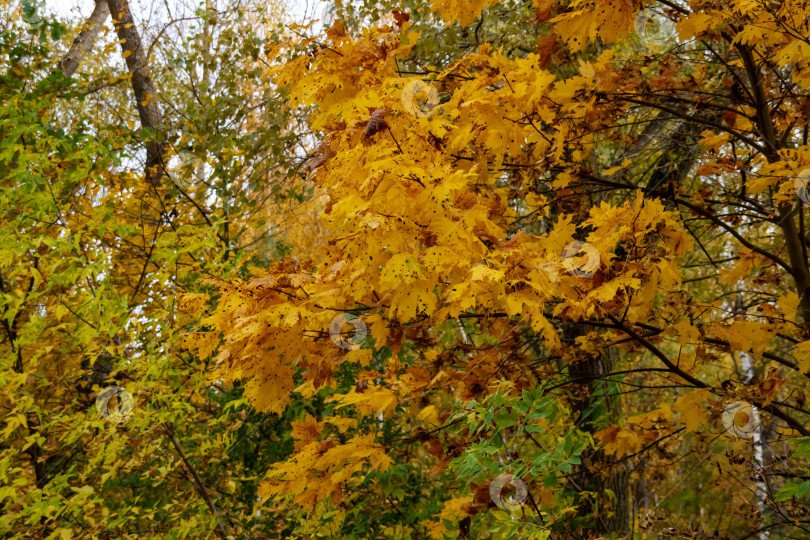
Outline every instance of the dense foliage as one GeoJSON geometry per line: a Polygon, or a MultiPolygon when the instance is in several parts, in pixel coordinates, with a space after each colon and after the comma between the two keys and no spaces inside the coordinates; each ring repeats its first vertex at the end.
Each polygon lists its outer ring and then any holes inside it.
{"type": "Polygon", "coordinates": [[[3,424],[0,439],[0,532],[8,537],[437,538],[810,538],[810,408],[810,263],[804,215],[810,171],[810,10],[803,2],[759,0],[637,3],[621,0],[339,2],[316,8],[323,21],[292,23],[289,8],[250,1],[169,2],[133,18],[128,0],[98,0],[92,15],[78,24],[58,19],[36,2],[4,3],[0,31],[0,336],[3,424]]]}

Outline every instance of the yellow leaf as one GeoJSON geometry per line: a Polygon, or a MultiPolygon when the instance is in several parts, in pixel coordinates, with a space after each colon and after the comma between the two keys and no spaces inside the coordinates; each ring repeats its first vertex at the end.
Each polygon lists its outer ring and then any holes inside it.
{"type": "Polygon", "coordinates": [[[563,38],[573,52],[578,52],[584,49],[590,41],[594,41],[597,36],[605,43],[612,43],[626,34],[634,20],[634,7],[631,1],[597,0],[594,4],[584,9],[576,10],[561,14],[549,22],[555,23],[554,32],[563,38]]]}
{"type": "Polygon", "coordinates": [[[193,314],[198,314],[204,312],[209,296],[206,294],[183,294],[180,298],[178,306],[178,311],[182,313],[193,314]]]}
{"type": "Polygon", "coordinates": [[[456,523],[471,515],[468,510],[473,501],[473,497],[465,497],[463,498],[454,498],[445,502],[442,510],[435,521],[427,520],[422,521],[421,525],[425,527],[430,535],[430,538],[437,540],[442,540],[451,534],[445,525],[445,521],[456,523]]]}
{"type": "Polygon", "coordinates": [[[608,169],[603,172],[604,176],[608,176],[612,175],[621,170],[625,168],[633,162],[630,158],[626,159],[619,165],[608,169]]]}
{"type": "Polygon", "coordinates": [[[57,319],[61,321],[62,318],[69,313],[69,311],[64,305],[60,304],[58,304],[55,308],[55,315],[57,319]]]}
{"type": "Polygon", "coordinates": [[[41,273],[35,268],[31,267],[30,269],[32,277],[34,281],[35,285],[39,285],[43,283],[43,279],[41,273]]]}
{"type": "Polygon", "coordinates": [[[470,270],[471,277],[471,281],[493,281],[497,282],[502,280],[504,277],[504,272],[490,268],[484,265],[476,265],[470,270]]]}
{"type": "Polygon", "coordinates": [[[751,193],[758,194],[764,191],[768,187],[777,183],[780,180],[774,176],[764,175],[762,176],[747,179],[746,184],[747,188],[751,193]]]}
{"type": "Polygon", "coordinates": [[[429,280],[420,280],[411,283],[408,287],[399,287],[394,294],[389,311],[389,316],[404,322],[415,319],[419,313],[423,313],[429,316],[435,312],[438,300],[436,296],[433,292],[434,283],[429,280]]]}
{"type": "Polygon", "coordinates": [[[344,433],[350,428],[356,427],[357,423],[357,420],[353,418],[349,418],[333,416],[328,416],[324,421],[337,427],[340,433],[344,433]]]}
{"type": "Polygon", "coordinates": [[[630,430],[614,426],[600,430],[593,435],[601,441],[605,448],[605,451],[609,454],[615,454],[617,458],[632,454],[638,451],[642,448],[642,443],[638,435],[630,430]]]}
{"type": "Polygon", "coordinates": [[[810,341],[807,341],[797,344],[793,356],[799,362],[798,371],[801,373],[806,373],[810,372],[810,341]]]}
{"type": "Polygon", "coordinates": [[[776,332],[776,329],[761,321],[734,321],[731,325],[727,326],[717,325],[712,326],[717,336],[727,340],[734,350],[744,352],[751,352],[755,358],[760,358],[771,339],[776,332]]]}
{"type": "Polygon", "coordinates": [[[669,327],[666,333],[669,335],[673,335],[677,337],[678,341],[681,345],[685,345],[687,343],[697,343],[701,337],[700,332],[698,329],[691,325],[689,321],[682,321],[669,327]]]}
{"type": "Polygon", "coordinates": [[[702,146],[708,150],[713,150],[717,151],[722,145],[727,144],[729,137],[729,133],[723,132],[716,134],[708,129],[701,133],[704,138],[699,141],[702,146]]]}
{"type": "Polygon", "coordinates": [[[722,273],[718,281],[725,283],[734,284],[741,280],[744,276],[748,275],[760,257],[758,254],[750,250],[751,249],[742,248],[740,255],[733,268],[722,273]]]}
{"type": "Polygon", "coordinates": [[[694,432],[698,430],[700,426],[709,423],[709,418],[702,404],[711,399],[711,392],[707,389],[699,389],[690,392],[683,396],[677,399],[672,408],[680,414],[679,423],[684,424],[687,431],[694,432]]]}
{"type": "Polygon", "coordinates": [[[348,362],[357,363],[361,366],[364,367],[368,366],[372,359],[372,351],[369,349],[356,349],[349,351],[346,355],[346,359],[348,362]]]}
{"type": "Polygon", "coordinates": [[[395,255],[388,260],[384,266],[380,278],[380,282],[383,286],[392,287],[397,287],[402,282],[409,283],[417,279],[422,275],[424,268],[415,257],[407,253],[401,253],[395,255]]]}
{"type": "Polygon", "coordinates": [[[249,398],[257,411],[279,413],[284,411],[289,400],[289,395],[294,387],[293,372],[288,366],[276,365],[269,368],[263,376],[250,379],[245,387],[244,395],[249,398]]]}
{"type": "Polygon", "coordinates": [[[431,0],[431,5],[432,11],[438,11],[444,21],[448,24],[457,20],[461,26],[467,26],[475,20],[484,7],[496,4],[500,0],[431,0]]]}
{"type": "Polygon", "coordinates": [[[676,25],[680,38],[684,40],[689,40],[705,32],[712,29],[719,24],[723,22],[722,18],[716,19],[711,14],[703,13],[692,13],[687,17],[678,22],[676,25]]]}
{"type": "Polygon", "coordinates": [[[368,315],[362,317],[368,328],[376,346],[380,348],[386,344],[389,332],[387,321],[378,315],[368,315]]]}
{"type": "Polygon", "coordinates": [[[182,347],[190,351],[196,351],[196,356],[201,359],[208,358],[215,350],[219,342],[219,336],[217,332],[192,332],[184,335],[181,343],[182,347]]]}
{"type": "Polygon", "coordinates": [[[418,418],[427,424],[431,427],[439,427],[441,424],[439,418],[439,414],[437,408],[433,405],[428,405],[419,412],[418,418]]]}
{"type": "Polygon", "coordinates": [[[791,291],[778,298],[777,304],[786,320],[791,322],[795,322],[799,306],[799,295],[795,292],[791,291]]]}
{"type": "Polygon", "coordinates": [[[295,441],[295,449],[298,450],[311,443],[317,441],[324,427],[324,422],[318,422],[315,418],[308,414],[303,422],[297,421],[291,422],[292,431],[291,435],[295,441]]]}
{"type": "Polygon", "coordinates": [[[512,316],[521,315],[523,312],[524,306],[528,305],[531,309],[542,305],[542,300],[535,292],[530,289],[523,289],[510,294],[506,298],[506,309],[507,315],[512,316]]]}
{"type": "Polygon", "coordinates": [[[395,393],[386,387],[376,386],[371,386],[360,393],[353,389],[347,394],[343,395],[338,394],[331,397],[326,400],[328,402],[339,401],[340,403],[335,409],[340,409],[347,406],[353,405],[361,415],[367,416],[377,412],[381,412],[385,414],[389,413],[395,409],[398,403],[398,399],[395,393]]]}

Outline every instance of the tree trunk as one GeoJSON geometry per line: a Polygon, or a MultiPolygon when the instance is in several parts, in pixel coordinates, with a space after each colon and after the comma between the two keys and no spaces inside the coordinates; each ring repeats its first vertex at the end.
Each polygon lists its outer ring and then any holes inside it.
{"type": "MultiPolygon", "coordinates": [[[[579,492],[587,491],[595,493],[592,506],[580,506],[580,513],[584,515],[596,513],[589,531],[603,534],[618,533],[624,535],[631,530],[632,505],[633,497],[630,484],[630,470],[626,462],[610,465],[615,460],[600,449],[581,454],[582,464],[574,476],[574,488],[579,492]]],[[[608,414],[612,423],[619,423],[621,413],[620,400],[615,397],[599,397],[597,381],[610,372],[618,358],[616,349],[609,349],[601,354],[576,362],[569,367],[569,375],[572,381],[579,381],[584,396],[575,401],[573,408],[580,413],[578,422],[580,429],[592,434],[597,431],[590,418],[585,417],[602,399],[608,406],[608,414]]],[[[578,324],[568,332],[571,339],[587,333],[589,328],[578,324]]]]}
{"type": "Polygon", "coordinates": [[[109,7],[106,0],[97,0],[93,11],[80,32],[74,40],[68,53],[64,56],[60,62],[60,67],[66,77],[70,78],[74,74],[83,58],[93,47],[103,24],[107,18],[110,12],[109,7]]]}
{"type": "Polygon", "coordinates": [[[164,155],[165,151],[165,143],[158,140],[162,119],[162,115],[157,100],[157,91],[149,75],[147,62],[139,34],[130,11],[128,0],[107,0],[115,28],[131,78],[137,108],[142,128],[149,131],[145,145],[147,154],[145,167],[146,171],[146,181],[155,186],[159,186],[165,173],[164,155]]]}

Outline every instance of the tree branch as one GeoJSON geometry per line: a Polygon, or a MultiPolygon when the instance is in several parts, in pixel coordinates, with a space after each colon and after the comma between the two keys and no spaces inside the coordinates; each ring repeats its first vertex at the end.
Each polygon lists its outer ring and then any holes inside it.
{"type": "Polygon", "coordinates": [[[199,491],[213,515],[217,518],[217,533],[221,538],[226,539],[227,535],[221,520],[216,509],[204,484],[195,467],[190,462],[185,454],[176,437],[174,429],[166,422],[163,426],[166,433],[179,455],[185,466],[192,476],[199,491]]]}
{"type": "Polygon", "coordinates": [[[108,4],[106,0],[97,0],[93,12],[87,20],[83,28],[75,38],[69,50],[60,62],[60,68],[66,77],[70,78],[74,74],[85,55],[92,49],[104,22],[107,18],[110,12],[108,4]]]}
{"type": "MultiPolygon", "coordinates": [[[[157,137],[162,123],[162,115],[157,100],[157,91],[149,75],[147,63],[140,37],[136,27],[129,7],[128,0],[107,0],[114,25],[131,78],[137,108],[142,127],[151,131],[150,138],[157,137]]],[[[165,167],[164,163],[165,143],[154,139],[146,141],[146,181],[155,186],[160,185],[164,172],[165,167]]]]}

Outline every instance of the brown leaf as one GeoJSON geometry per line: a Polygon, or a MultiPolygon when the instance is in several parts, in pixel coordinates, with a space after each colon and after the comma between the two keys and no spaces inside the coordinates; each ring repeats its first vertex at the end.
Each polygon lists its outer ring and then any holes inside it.
{"type": "Polygon", "coordinates": [[[737,116],[734,111],[727,110],[723,114],[723,119],[726,124],[730,127],[735,127],[737,116]]]}
{"type": "Polygon", "coordinates": [[[331,27],[326,29],[327,37],[333,42],[346,35],[345,26],[339,20],[335,20],[331,27]]]}
{"type": "Polygon", "coordinates": [[[395,19],[397,25],[401,30],[405,22],[409,21],[410,17],[410,12],[402,12],[398,10],[393,10],[392,13],[395,19]]]}
{"type": "Polygon", "coordinates": [[[551,12],[554,2],[554,0],[534,0],[535,12],[529,21],[536,23],[544,22],[550,18],[551,12]]]}
{"type": "Polygon", "coordinates": [[[547,69],[551,63],[554,53],[561,49],[560,45],[556,38],[552,35],[543,36],[538,39],[538,43],[535,49],[538,54],[538,67],[542,70],[547,69]]]}
{"type": "Polygon", "coordinates": [[[336,153],[329,145],[324,143],[319,146],[316,153],[313,157],[308,165],[309,172],[312,172],[327,161],[336,155],[336,153]]]}
{"type": "Polygon", "coordinates": [[[386,115],[387,111],[385,107],[381,107],[373,110],[369,121],[364,132],[364,137],[370,137],[384,129],[388,129],[388,124],[385,122],[384,117],[386,115]]]}
{"type": "Polygon", "coordinates": [[[437,151],[441,151],[443,147],[443,142],[432,133],[428,133],[428,141],[437,151]]]}

